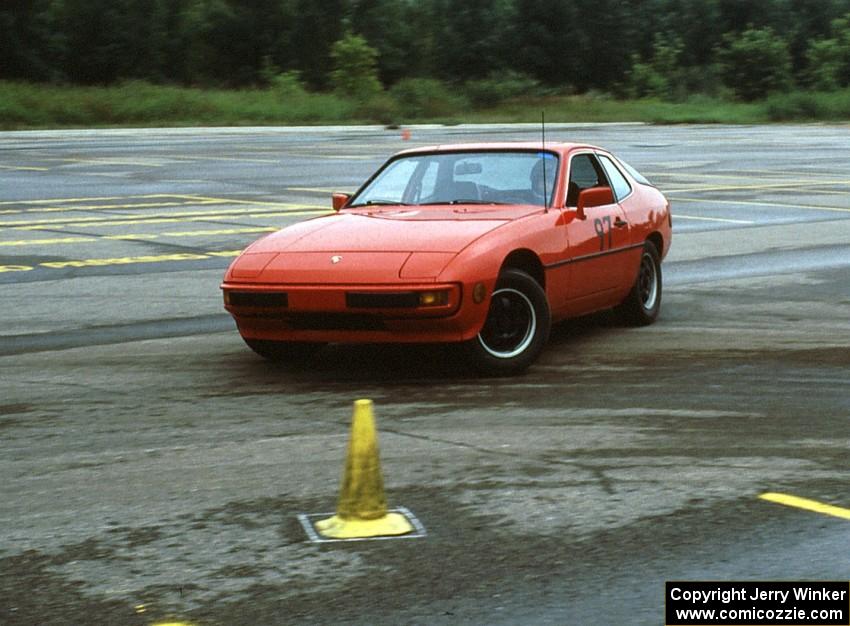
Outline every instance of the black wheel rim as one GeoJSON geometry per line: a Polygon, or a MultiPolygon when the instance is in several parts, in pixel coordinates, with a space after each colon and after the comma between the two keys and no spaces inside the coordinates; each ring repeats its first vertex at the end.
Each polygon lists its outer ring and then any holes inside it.
{"type": "Polygon", "coordinates": [[[516,289],[504,288],[497,290],[493,293],[486,322],[478,336],[479,342],[486,352],[497,358],[508,359],[523,353],[533,341],[537,325],[537,319],[533,304],[526,295],[516,289]]]}
{"type": "Polygon", "coordinates": [[[658,275],[655,261],[650,253],[644,253],[641,260],[638,286],[641,303],[644,309],[651,310],[655,307],[658,297],[658,275]]]}

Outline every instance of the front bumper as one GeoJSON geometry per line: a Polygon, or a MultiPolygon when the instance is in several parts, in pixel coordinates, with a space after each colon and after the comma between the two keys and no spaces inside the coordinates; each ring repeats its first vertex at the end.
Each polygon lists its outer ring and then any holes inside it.
{"type": "Polygon", "coordinates": [[[474,304],[468,295],[471,290],[458,283],[421,283],[394,285],[279,285],[226,282],[222,285],[226,308],[235,320],[240,333],[245,338],[266,340],[353,343],[404,343],[457,342],[473,338],[483,325],[487,310],[487,303],[474,304]]]}

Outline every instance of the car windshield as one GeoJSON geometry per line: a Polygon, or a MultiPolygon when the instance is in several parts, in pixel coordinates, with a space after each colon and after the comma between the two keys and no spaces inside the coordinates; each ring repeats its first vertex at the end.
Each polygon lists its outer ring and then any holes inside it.
{"type": "Polygon", "coordinates": [[[478,152],[448,152],[405,155],[392,160],[350,201],[349,207],[374,205],[495,204],[526,204],[546,206],[551,202],[559,162],[556,154],[539,151],[482,151],[478,152]]]}

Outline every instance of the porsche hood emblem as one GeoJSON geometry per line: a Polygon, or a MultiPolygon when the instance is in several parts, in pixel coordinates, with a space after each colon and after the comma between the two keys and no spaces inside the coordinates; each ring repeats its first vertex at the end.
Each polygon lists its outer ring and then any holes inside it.
{"type": "Polygon", "coordinates": [[[342,260],[342,256],[336,255],[335,255],[331,257],[331,260],[332,264],[337,264],[342,260]]]}

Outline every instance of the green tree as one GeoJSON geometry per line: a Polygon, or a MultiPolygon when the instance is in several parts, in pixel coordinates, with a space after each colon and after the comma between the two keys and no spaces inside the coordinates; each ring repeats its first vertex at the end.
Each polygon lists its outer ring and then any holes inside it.
{"type": "Polygon", "coordinates": [[[436,60],[440,77],[452,81],[462,81],[484,77],[506,67],[505,59],[511,52],[505,44],[504,34],[509,32],[513,19],[513,0],[434,0],[435,10],[433,14],[437,30],[436,60]]]}
{"type": "MultiPolygon", "coordinates": [[[[633,41],[643,34],[633,31],[635,4],[619,0],[573,0],[577,7],[576,22],[572,39],[563,40],[561,46],[571,51],[574,45],[578,63],[578,70],[574,77],[574,83],[580,90],[593,89],[612,89],[623,79],[634,50],[633,41]]],[[[556,62],[560,60],[558,55],[554,55],[556,62]]]]}
{"type": "Polygon", "coordinates": [[[51,65],[51,45],[55,40],[51,41],[51,25],[49,19],[49,2],[45,0],[6,0],[0,10],[0,79],[30,79],[43,80],[49,78],[55,71],[51,65]]]}
{"type": "Polygon", "coordinates": [[[670,100],[674,99],[684,87],[683,82],[683,75],[679,61],[683,51],[684,45],[679,37],[673,34],[659,34],[655,36],[652,57],[648,63],[642,63],[636,56],[632,68],[630,78],[630,85],[632,93],[640,97],[648,96],[670,100]]]}
{"type": "Polygon", "coordinates": [[[139,53],[133,49],[133,36],[129,31],[140,28],[134,19],[134,12],[129,0],[65,0],[58,5],[56,26],[61,34],[63,46],[62,63],[64,74],[73,82],[89,84],[106,84],[131,75],[131,68],[139,53]]]}
{"type": "Polygon", "coordinates": [[[427,10],[428,2],[410,3],[405,0],[360,0],[354,3],[351,14],[351,30],[360,34],[378,51],[377,66],[379,78],[386,85],[392,84],[405,77],[418,75],[422,72],[429,73],[433,71],[433,64],[429,62],[429,54],[417,49],[417,39],[430,32],[426,25],[430,24],[429,16],[418,15],[414,17],[415,7],[420,6],[427,10]]]}
{"type": "Polygon", "coordinates": [[[383,91],[377,76],[377,51],[368,45],[367,41],[361,36],[348,33],[341,39],[333,44],[331,51],[331,57],[333,61],[333,69],[330,78],[331,84],[339,93],[364,101],[383,91]]]}
{"type": "Polygon", "coordinates": [[[806,58],[808,67],[807,76],[810,85],[815,89],[827,91],[850,85],[850,13],[831,22],[831,38],[813,40],[806,52],[806,58]]]}
{"type": "Polygon", "coordinates": [[[288,70],[291,64],[287,42],[294,26],[294,9],[291,4],[277,0],[191,0],[183,15],[183,35],[185,39],[185,75],[188,82],[216,83],[235,86],[263,82],[270,63],[288,70]]]}
{"type": "Polygon", "coordinates": [[[324,0],[320,2],[313,0],[296,0],[294,12],[294,21],[289,43],[290,56],[292,63],[283,67],[300,71],[307,84],[318,89],[325,88],[332,68],[332,61],[330,53],[332,45],[344,36],[343,17],[346,13],[346,3],[342,0],[324,0]]]}
{"type": "Polygon", "coordinates": [[[809,68],[807,74],[808,83],[814,89],[820,91],[832,91],[838,89],[841,83],[841,78],[844,67],[844,55],[839,42],[835,39],[820,39],[812,42],[806,53],[809,68]]]}
{"type": "Polygon", "coordinates": [[[511,47],[513,57],[510,68],[527,74],[547,85],[573,86],[579,73],[581,53],[576,48],[576,33],[577,19],[575,5],[557,0],[516,0],[516,16],[512,30],[511,47]],[[564,50],[565,54],[552,54],[552,50],[564,50]]]}
{"type": "Polygon", "coordinates": [[[838,79],[841,86],[846,86],[850,85],[850,13],[847,13],[844,17],[834,20],[831,25],[833,35],[837,41],[840,50],[841,62],[841,68],[838,79]]]}
{"type": "Polygon", "coordinates": [[[769,28],[749,28],[739,35],[729,34],[724,37],[724,46],[718,53],[724,83],[735,92],[738,97],[746,101],[751,101],[765,97],[771,93],[789,88],[791,84],[791,61],[787,43],[769,28]]]}
{"type": "Polygon", "coordinates": [[[579,91],[590,89],[609,89],[624,79],[625,70],[631,66],[631,55],[636,52],[635,43],[639,41],[634,32],[634,3],[617,0],[574,0],[567,2],[560,0],[516,0],[513,43],[510,47],[511,61],[510,68],[526,73],[548,85],[574,87],[579,91]]]}

